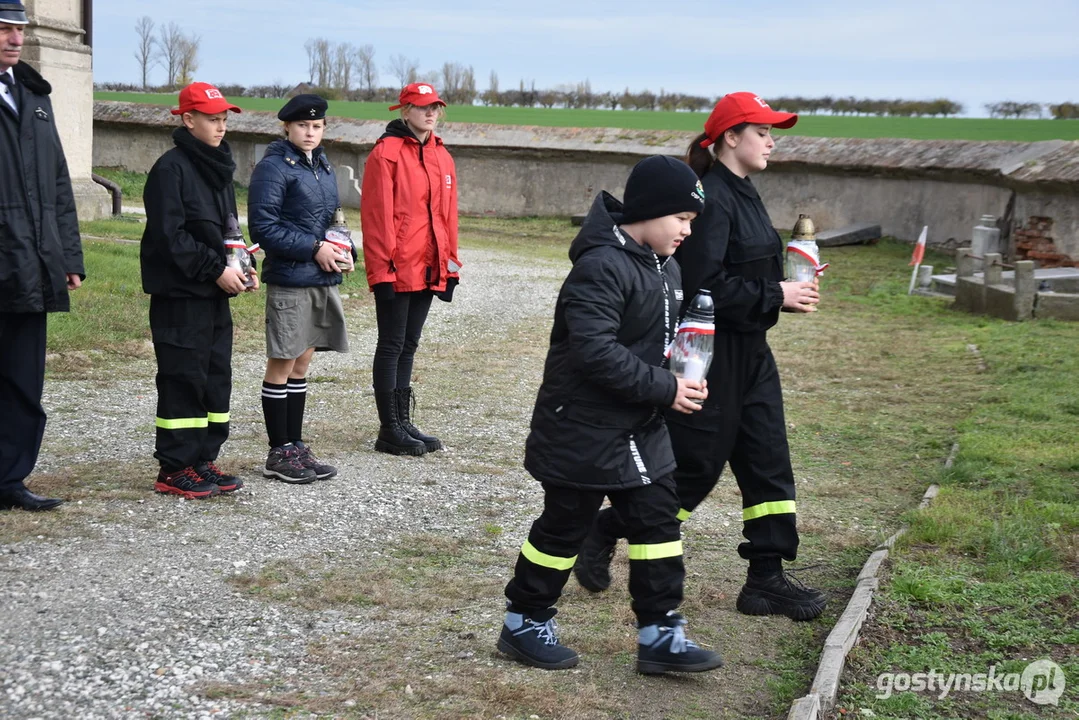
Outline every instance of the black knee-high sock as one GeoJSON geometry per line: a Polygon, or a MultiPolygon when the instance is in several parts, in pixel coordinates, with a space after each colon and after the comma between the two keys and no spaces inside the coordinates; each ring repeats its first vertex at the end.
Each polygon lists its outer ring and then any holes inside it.
{"type": "Polygon", "coordinates": [[[307,388],[306,378],[289,378],[287,382],[287,433],[288,441],[294,443],[302,441],[302,434],[307,388]]]}
{"type": "Polygon", "coordinates": [[[263,382],[261,397],[264,416],[270,447],[275,448],[284,445],[288,442],[287,423],[288,408],[287,389],[286,384],[278,384],[263,382]]]}

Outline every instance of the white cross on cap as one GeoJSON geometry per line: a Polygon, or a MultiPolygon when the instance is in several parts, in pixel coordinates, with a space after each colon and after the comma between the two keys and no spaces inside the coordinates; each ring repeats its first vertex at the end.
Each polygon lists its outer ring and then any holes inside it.
{"type": "Polygon", "coordinates": [[[317,113],[317,111],[315,108],[311,108],[310,113],[310,114],[313,118],[317,113]]]}

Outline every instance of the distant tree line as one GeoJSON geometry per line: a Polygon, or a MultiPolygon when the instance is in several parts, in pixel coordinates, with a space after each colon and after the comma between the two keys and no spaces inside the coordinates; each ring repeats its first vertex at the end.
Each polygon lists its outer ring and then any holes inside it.
{"type": "Polygon", "coordinates": [[[1043,118],[1047,109],[1053,119],[1079,119],[1079,104],[1068,102],[1059,104],[1023,103],[1011,101],[986,104],[985,108],[991,117],[1014,118],[1032,117],[1043,118]]]}
{"type": "MultiPolygon", "coordinates": [[[[589,80],[538,90],[534,81],[520,80],[516,88],[502,90],[497,73],[492,70],[486,91],[478,91],[473,67],[446,61],[439,70],[421,72],[418,61],[401,54],[391,56],[383,70],[397,82],[392,86],[379,85],[379,69],[375,61],[375,48],[369,44],[336,43],[325,38],[309,38],[304,46],[308,61],[308,79],[298,86],[281,83],[246,87],[238,84],[218,84],[225,96],[269,98],[283,98],[298,88],[334,100],[395,102],[401,86],[422,80],[436,86],[442,99],[453,106],[481,103],[486,106],[696,112],[709,110],[719,98],[671,92],[632,91],[627,87],[622,92],[594,91],[589,80]]],[[[135,24],[139,44],[134,54],[141,74],[141,84],[105,83],[94,86],[103,90],[172,92],[191,81],[199,66],[200,37],[186,32],[173,22],[157,28],[151,18],[143,15],[135,24]],[[165,71],[166,83],[155,87],[149,83],[149,74],[158,65],[165,71]]],[[[911,117],[947,117],[963,113],[964,105],[945,98],[929,100],[878,99],[847,97],[794,97],[767,98],[773,109],[804,114],[911,117]]],[[[990,117],[1010,118],[1043,117],[1046,110],[1056,119],[1079,119],[1079,104],[1069,102],[1053,105],[1007,101],[984,105],[990,117]]]]}

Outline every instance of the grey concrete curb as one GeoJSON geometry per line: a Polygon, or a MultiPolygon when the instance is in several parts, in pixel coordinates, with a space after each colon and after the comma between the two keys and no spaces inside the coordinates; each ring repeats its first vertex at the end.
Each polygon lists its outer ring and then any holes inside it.
{"type": "MultiPolygon", "coordinates": [[[[855,590],[844,611],[826,639],[816,673],[809,694],[793,702],[787,716],[787,720],[823,720],[833,708],[838,695],[840,680],[847,655],[857,640],[862,625],[868,613],[874,594],[878,587],[878,576],[881,565],[888,556],[895,543],[907,530],[907,525],[903,527],[881,544],[868,558],[857,578],[855,590]]],[[[923,495],[919,509],[926,509],[939,492],[939,486],[931,485],[923,495]]],[[[958,443],[954,443],[944,468],[950,468],[958,451],[958,443]]]]}

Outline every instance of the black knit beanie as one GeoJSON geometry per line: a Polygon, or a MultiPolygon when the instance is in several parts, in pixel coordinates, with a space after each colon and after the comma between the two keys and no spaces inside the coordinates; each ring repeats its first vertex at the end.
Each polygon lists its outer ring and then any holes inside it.
{"type": "Polygon", "coordinates": [[[627,224],[685,212],[700,213],[704,208],[705,200],[703,188],[696,174],[685,162],[666,156],[655,155],[642,160],[635,165],[627,181],[624,198],[624,214],[622,222],[627,224]]]}

